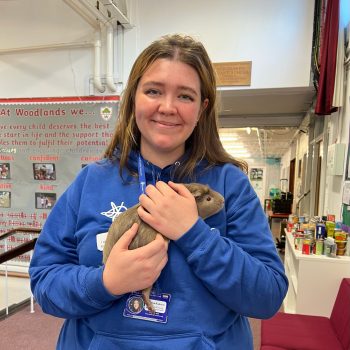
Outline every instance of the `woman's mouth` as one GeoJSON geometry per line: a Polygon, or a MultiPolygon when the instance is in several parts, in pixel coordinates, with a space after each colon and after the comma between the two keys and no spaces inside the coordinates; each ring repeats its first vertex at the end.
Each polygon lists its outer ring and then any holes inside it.
{"type": "Polygon", "coordinates": [[[170,128],[175,127],[179,125],[178,123],[173,123],[173,122],[153,120],[153,122],[157,124],[162,127],[170,128]]]}

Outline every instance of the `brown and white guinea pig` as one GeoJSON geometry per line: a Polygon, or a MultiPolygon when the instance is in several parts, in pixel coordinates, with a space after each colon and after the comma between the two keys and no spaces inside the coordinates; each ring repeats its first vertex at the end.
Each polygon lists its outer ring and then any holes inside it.
{"type": "MultiPolygon", "coordinates": [[[[123,212],[114,220],[109,229],[103,252],[103,262],[105,264],[114,245],[125,232],[130,229],[135,222],[139,225],[138,231],[136,235],[129,246],[129,249],[135,249],[146,245],[155,239],[158,232],[141,220],[137,212],[137,208],[141,205],[139,203],[123,212]]],[[[194,197],[196,201],[199,216],[205,219],[219,212],[224,207],[224,199],[221,194],[209,188],[209,186],[197,183],[191,183],[189,184],[184,184],[194,197]]],[[[150,293],[152,289],[152,285],[142,291],[143,299],[149,311],[154,313],[155,311],[150,300],[150,293]]]]}

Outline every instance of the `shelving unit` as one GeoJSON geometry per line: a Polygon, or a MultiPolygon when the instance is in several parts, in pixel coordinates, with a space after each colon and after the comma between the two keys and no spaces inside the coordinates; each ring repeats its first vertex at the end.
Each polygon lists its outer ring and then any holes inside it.
{"type": "Polygon", "coordinates": [[[350,257],[344,256],[338,256],[334,258],[327,257],[323,255],[306,255],[294,248],[294,239],[293,235],[285,230],[286,236],[285,259],[285,269],[289,282],[289,289],[283,304],[285,312],[329,317],[338,291],[341,280],[345,277],[350,277],[350,257]]]}

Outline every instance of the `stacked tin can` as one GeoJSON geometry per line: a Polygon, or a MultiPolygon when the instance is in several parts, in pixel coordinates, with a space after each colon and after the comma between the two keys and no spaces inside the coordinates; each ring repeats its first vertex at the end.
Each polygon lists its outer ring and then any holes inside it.
{"type": "Polygon", "coordinates": [[[309,220],[306,216],[296,216],[291,214],[288,219],[287,228],[288,231],[293,233],[295,249],[300,251],[304,254],[308,255],[312,254],[319,255],[325,255],[329,257],[335,257],[338,255],[350,255],[350,247],[346,247],[350,242],[350,238],[347,232],[341,229],[339,223],[336,224],[334,215],[329,215],[326,217],[313,217],[309,220]]]}
{"type": "Polygon", "coordinates": [[[315,252],[313,252],[317,255],[322,255],[324,252],[324,241],[326,237],[326,225],[322,222],[316,222],[315,227],[315,252]]]}

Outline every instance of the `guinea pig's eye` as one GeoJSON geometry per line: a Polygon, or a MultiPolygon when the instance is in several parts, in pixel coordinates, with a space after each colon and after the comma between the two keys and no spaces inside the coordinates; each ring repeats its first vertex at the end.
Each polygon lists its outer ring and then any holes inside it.
{"type": "Polygon", "coordinates": [[[207,196],[206,199],[207,201],[211,201],[212,198],[209,196],[207,196]]]}

